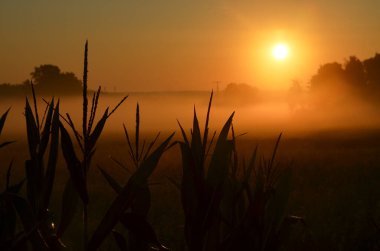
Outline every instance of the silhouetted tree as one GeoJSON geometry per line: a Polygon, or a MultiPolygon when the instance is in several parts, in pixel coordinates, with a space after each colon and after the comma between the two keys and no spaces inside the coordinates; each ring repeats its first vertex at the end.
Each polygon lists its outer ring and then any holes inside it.
{"type": "Polygon", "coordinates": [[[363,64],[358,58],[354,56],[350,56],[348,60],[345,63],[344,73],[345,75],[346,83],[355,88],[360,88],[363,90],[365,89],[366,79],[366,77],[363,64]]]}
{"type": "Polygon", "coordinates": [[[344,71],[341,64],[337,63],[338,62],[334,62],[332,63],[328,63],[320,66],[319,70],[318,70],[317,74],[312,77],[310,83],[310,88],[312,91],[320,89],[328,89],[332,87],[338,83],[342,83],[344,80],[344,71]]]}
{"type": "Polygon", "coordinates": [[[36,85],[36,89],[37,89],[42,93],[46,93],[55,95],[64,94],[73,94],[80,93],[82,84],[80,80],[73,73],[69,72],[61,72],[58,66],[46,64],[35,68],[31,75],[33,80],[36,85]]]}
{"type": "Polygon", "coordinates": [[[227,103],[232,103],[236,104],[241,105],[249,104],[257,102],[257,96],[258,92],[257,88],[253,87],[250,85],[243,83],[232,83],[228,84],[223,92],[224,102],[227,103]]]}
{"type": "Polygon", "coordinates": [[[48,85],[49,83],[57,80],[60,76],[61,72],[58,66],[46,64],[47,65],[42,65],[38,67],[35,67],[34,71],[31,74],[32,78],[37,85],[42,86],[48,85]]]}
{"type": "Polygon", "coordinates": [[[299,81],[298,80],[294,80],[293,79],[292,84],[288,91],[288,98],[287,96],[288,103],[290,110],[294,110],[299,107],[303,106],[304,98],[304,92],[299,81]]]}
{"type": "Polygon", "coordinates": [[[316,75],[311,78],[310,85],[310,89],[313,94],[314,99],[318,102],[318,106],[326,104],[329,105],[335,105],[342,102],[357,100],[365,100],[374,104],[379,103],[380,97],[380,54],[376,53],[374,57],[364,60],[363,62],[354,56],[350,56],[346,61],[343,69],[341,64],[337,63],[330,63],[322,65],[319,69],[316,75]]]}
{"type": "Polygon", "coordinates": [[[3,98],[9,98],[17,96],[26,96],[30,91],[30,86],[29,84],[30,82],[26,80],[21,84],[14,84],[6,83],[0,84],[0,96],[3,98]],[[26,83],[27,81],[28,83],[28,84],[26,83]]]}
{"type": "Polygon", "coordinates": [[[367,59],[363,61],[363,64],[367,79],[367,84],[372,87],[375,87],[380,88],[380,54],[376,53],[374,57],[367,59]]]}

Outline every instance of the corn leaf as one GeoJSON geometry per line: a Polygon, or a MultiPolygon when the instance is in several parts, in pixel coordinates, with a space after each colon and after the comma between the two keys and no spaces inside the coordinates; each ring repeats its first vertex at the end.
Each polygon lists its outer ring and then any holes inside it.
{"type": "Polygon", "coordinates": [[[186,145],[190,147],[190,145],[188,139],[184,130],[182,126],[178,120],[177,121],[177,122],[180,128],[183,138],[184,141],[186,145]]]}
{"type": "Polygon", "coordinates": [[[1,208],[0,213],[0,248],[3,246],[1,244],[14,239],[16,230],[16,220],[17,218],[16,211],[12,204],[7,195],[7,194],[3,193],[1,194],[0,195],[0,204],[1,208]]]}
{"type": "Polygon", "coordinates": [[[181,186],[180,182],[176,179],[168,176],[169,177],[166,177],[171,184],[177,189],[179,190],[177,191],[181,191],[181,186]]]}
{"type": "Polygon", "coordinates": [[[101,173],[104,177],[113,190],[118,194],[121,193],[121,192],[123,188],[117,181],[102,168],[98,166],[99,169],[101,173]]]}
{"type": "Polygon", "coordinates": [[[207,148],[208,135],[209,129],[208,127],[210,114],[212,102],[213,96],[213,90],[211,93],[209,102],[208,107],[206,118],[204,133],[203,140],[203,154],[202,152],[204,159],[205,157],[205,156],[207,148]]]}
{"type": "Polygon", "coordinates": [[[38,223],[37,223],[35,215],[33,214],[33,210],[32,208],[25,199],[17,195],[13,194],[12,197],[12,201],[15,208],[20,218],[25,231],[27,232],[31,231],[30,240],[31,242],[34,250],[48,250],[48,248],[47,244],[40,234],[37,233],[38,223]]]}
{"type": "Polygon", "coordinates": [[[8,109],[0,118],[0,135],[1,135],[6,119],[8,114],[10,110],[10,108],[8,108],[8,109]]]}
{"type": "Polygon", "coordinates": [[[140,118],[139,105],[137,102],[136,111],[136,119],[135,136],[135,142],[136,158],[136,162],[140,161],[139,160],[139,136],[140,122],[140,118]]]}
{"type": "Polygon", "coordinates": [[[194,108],[193,129],[191,145],[192,154],[195,161],[196,174],[200,176],[203,175],[203,148],[201,138],[201,134],[196,112],[195,108],[194,108]]]}
{"type": "Polygon", "coordinates": [[[121,192],[115,199],[108,210],[105,215],[96,229],[89,242],[88,247],[89,250],[97,250],[100,246],[103,241],[120,219],[124,213],[127,208],[131,206],[137,190],[147,184],[147,180],[156,167],[158,162],[165,150],[174,134],[172,134],[145,160],[141,164],[137,170],[131,177],[128,182],[123,188],[121,192]]]}
{"type": "Polygon", "coordinates": [[[215,188],[221,184],[226,178],[228,174],[228,169],[230,157],[233,149],[233,142],[228,140],[227,138],[231,125],[234,114],[233,112],[223,127],[219,135],[218,139],[216,143],[214,152],[211,159],[210,166],[208,170],[207,178],[207,182],[211,187],[215,188]]]}
{"type": "MultiPolygon", "coordinates": [[[[44,209],[48,208],[51,195],[53,187],[55,176],[56,167],[58,156],[59,133],[59,101],[54,110],[54,115],[52,115],[51,130],[51,138],[48,162],[45,175],[44,188],[44,192],[42,200],[42,208],[44,209]]],[[[48,115],[49,118],[50,109],[53,110],[53,108],[49,108],[48,115]]],[[[45,123],[48,123],[48,118],[45,123]]]]}
{"type": "Polygon", "coordinates": [[[169,144],[170,141],[174,135],[174,133],[173,133],[151,154],[142,162],[139,168],[131,177],[129,181],[129,182],[137,187],[143,187],[147,182],[147,180],[157,166],[159,160],[169,144]]]}
{"type": "Polygon", "coordinates": [[[62,199],[61,214],[60,222],[58,226],[57,233],[57,235],[60,239],[64,233],[67,229],[68,227],[71,223],[74,217],[78,207],[80,201],[80,197],[76,191],[72,181],[70,177],[69,180],[66,182],[64,190],[62,199]]]}
{"type": "Polygon", "coordinates": [[[291,179],[292,173],[290,168],[285,168],[281,174],[273,195],[268,202],[267,211],[266,217],[267,227],[264,237],[265,237],[265,241],[269,241],[270,235],[276,235],[280,230],[281,225],[286,217],[286,211],[291,190],[291,179]]]}
{"type": "Polygon", "coordinates": [[[88,203],[88,192],[86,186],[83,168],[80,162],[75,153],[71,139],[67,131],[61,123],[60,124],[61,138],[62,152],[68,168],[72,182],[82,201],[86,204],[88,203]]]}
{"type": "Polygon", "coordinates": [[[125,239],[122,234],[121,234],[118,232],[114,230],[113,229],[112,233],[116,243],[120,251],[128,251],[127,244],[127,243],[125,239]]]}
{"type": "Polygon", "coordinates": [[[169,250],[165,247],[159,242],[155,232],[151,226],[141,215],[133,213],[126,213],[121,217],[120,221],[127,229],[133,233],[136,237],[145,242],[152,248],[156,250],[169,250]]]}
{"type": "Polygon", "coordinates": [[[14,141],[8,141],[4,142],[0,144],[0,148],[2,148],[10,144],[16,142],[14,141]]]}
{"type": "Polygon", "coordinates": [[[196,211],[198,207],[199,200],[198,195],[199,187],[202,184],[197,183],[195,177],[195,169],[194,165],[195,165],[194,161],[192,157],[191,151],[188,146],[184,143],[180,142],[181,153],[182,157],[182,164],[183,172],[181,186],[181,196],[182,204],[185,215],[190,217],[190,222],[193,217],[191,217],[196,211]]]}
{"type": "Polygon", "coordinates": [[[135,193],[135,198],[131,206],[131,212],[142,216],[145,217],[147,216],[151,205],[151,194],[148,185],[142,187],[137,189],[135,193]]]}
{"type": "Polygon", "coordinates": [[[41,142],[39,146],[39,152],[38,152],[41,158],[43,156],[45,152],[49,141],[50,135],[51,126],[53,113],[54,107],[54,100],[52,100],[50,104],[48,109],[44,127],[41,136],[41,142]]]}
{"type": "Polygon", "coordinates": [[[89,149],[92,149],[95,145],[102,132],[103,129],[108,117],[108,108],[107,108],[102,117],[98,122],[95,127],[93,131],[90,135],[89,140],[89,149]]]}
{"type": "Polygon", "coordinates": [[[25,182],[25,179],[24,179],[19,182],[13,185],[9,185],[7,188],[7,192],[16,194],[20,192],[18,191],[20,191],[22,187],[25,182]]]}
{"type": "Polygon", "coordinates": [[[248,185],[249,187],[249,182],[251,178],[252,174],[255,170],[256,166],[256,162],[258,150],[258,147],[256,147],[252,155],[247,168],[245,166],[245,161],[243,164],[244,171],[242,179],[237,194],[239,196],[243,193],[245,188],[247,188],[248,185]]]}
{"type": "Polygon", "coordinates": [[[39,144],[40,139],[39,136],[39,130],[38,128],[28,100],[27,98],[26,100],[25,113],[26,120],[27,132],[28,143],[30,155],[32,159],[36,159],[37,157],[36,152],[37,154],[37,148],[39,144]]]}
{"type": "Polygon", "coordinates": [[[41,188],[42,181],[40,176],[38,172],[37,171],[37,165],[36,160],[26,160],[25,163],[25,169],[26,177],[27,185],[26,183],[27,189],[27,197],[35,213],[36,212],[37,212],[39,205],[39,203],[41,188]]]}

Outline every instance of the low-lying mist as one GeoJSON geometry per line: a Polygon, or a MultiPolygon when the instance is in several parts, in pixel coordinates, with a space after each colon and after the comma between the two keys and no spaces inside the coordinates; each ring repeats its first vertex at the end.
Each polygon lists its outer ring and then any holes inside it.
{"type": "MultiPolygon", "coordinates": [[[[316,103],[306,102],[294,106],[287,93],[275,92],[260,95],[250,100],[245,97],[228,98],[222,93],[214,93],[213,105],[211,111],[210,130],[219,130],[231,113],[235,111],[234,124],[236,134],[248,133],[243,137],[274,137],[282,132],[289,137],[301,137],[310,133],[325,131],[346,132],[375,130],[380,129],[380,118],[376,107],[354,99],[334,105],[324,106],[309,105],[316,103]]],[[[139,102],[141,127],[143,133],[150,134],[159,132],[166,133],[178,130],[177,119],[186,130],[192,126],[193,112],[195,106],[201,125],[203,125],[209,99],[210,93],[206,92],[181,92],[179,93],[139,93],[131,94],[118,110],[113,114],[107,123],[103,136],[121,136],[123,132],[123,123],[129,128],[134,128],[135,122],[136,103],[139,102]]],[[[25,99],[4,99],[0,101],[0,111],[4,112],[7,108],[12,107],[3,133],[3,137],[22,135],[26,134],[23,112],[25,104],[25,99]]],[[[60,106],[61,116],[69,113],[79,129],[81,128],[82,104],[82,97],[64,97],[60,99],[60,106]]],[[[120,101],[122,95],[105,94],[100,97],[98,117],[102,115],[108,105],[111,109],[120,101]]],[[[37,97],[39,105],[39,111],[41,118],[46,105],[41,97],[37,97]]]]}

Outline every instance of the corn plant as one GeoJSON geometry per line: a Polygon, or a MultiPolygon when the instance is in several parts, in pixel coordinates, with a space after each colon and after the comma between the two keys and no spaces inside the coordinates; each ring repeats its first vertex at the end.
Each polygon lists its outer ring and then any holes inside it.
{"type": "Polygon", "coordinates": [[[216,141],[215,146],[211,146],[216,135],[215,131],[209,143],[208,138],[209,130],[208,126],[213,93],[211,93],[203,136],[202,138],[195,108],[190,140],[179,122],[183,137],[183,141],[179,143],[182,156],[182,166],[181,197],[185,218],[185,240],[189,250],[276,250],[285,215],[290,183],[290,169],[279,170],[274,162],[280,137],[277,142],[272,158],[268,161],[262,159],[258,166],[256,162],[257,151],[255,151],[247,166],[243,161],[242,168],[239,168],[238,157],[236,149],[236,139],[232,125],[233,113],[225,123],[216,141]],[[227,138],[231,131],[232,139],[227,138]]]}
{"type": "MultiPolygon", "coordinates": [[[[287,215],[287,204],[290,192],[291,176],[291,169],[288,167],[280,167],[279,163],[275,163],[275,158],[281,137],[280,133],[270,159],[258,158],[257,147],[248,163],[242,162],[240,173],[236,148],[234,148],[234,156],[231,171],[225,186],[225,195],[221,203],[220,212],[223,224],[223,235],[222,242],[223,250],[234,250],[238,249],[259,250],[279,250],[289,230],[290,225],[299,221],[304,221],[301,218],[287,215]]],[[[235,137],[233,136],[234,146],[235,144],[235,137]]]]}
{"type": "MultiPolygon", "coordinates": [[[[31,237],[35,237],[34,233],[37,225],[32,214],[31,213],[32,211],[26,199],[19,194],[24,183],[24,179],[15,184],[11,184],[11,179],[12,161],[8,168],[6,178],[6,185],[4,191],[0,193],[0,250],[27,250],[27,242],[31,237]],[[23,226],[23,230],[19,230],[17,226],[19,225],[18,219],[20,219],[23,226]]],[[[39,239],[34,239],[32,243],[36,244],[39,239]]],[[[38,242],[42,244],[44,242],[38,242]]],[[[39,250],[45,250],[44,248],[39,250]]]]}
{"type": "MultiPolygon", "coordinates": [[[[38,217],[35,208],[32,207],[28,200],[21,196],[19,193],[24,183],[24,179],[13,185],[11,185],[11,173],[13,161],[12,160],[8,167],[6,178],[5,190],[0,195],[0,246],[1,250],[26,250],[28,246],[27,242],[30,241],[34,250],[47,250],[51,246],[53,242],[57,243],[57,241],[45,232],[45,227],[49,225],[50,221],[42,217],[38,217]],[[17,227],[21,222],[22,228],[21,232],[17,227]],[[20,218],[20,222],[16,221],[20,218]]],[[[0,136],[2,130],[9,110],[0,117],[0,136]]],[[[0,149],[13,142],[8,141],[0,144],[0,149]]],[[[58,246],[54,250],[59,250],[58,246]]]]}
{"type": "Polygon", "coordinates": [[[90,112],[88,115],[88,97],[87,78],[88,56],[88,43],[86,40],[84,58],[83,87],[82,134],[78,131],[70,115],[66,112],[66,118],[64,119],[71,128],[77,143],[81,151],[81,160],[77,157],[72,140],[68,132],[62,123],[59,124],[61,135],[61,143],[63,155],[68,169],[70,173],[70,177],[65,186],[62,204],[62,216],[57,235],[60,237],[64,233],[74,217],[77,206],[80,198],[83,204],[83,240],[84,250],[87,250],[88,238],[88,212],[87,207],[89,202],[89,198],[87,186],[87,173],[90,167],[92,157],[95,152],[96,143],[100,136],[108,119],[127,98],[127,95],[119,102],[110,113],[108,107],[96,124],[95,119],[101,90],[100,86],[92,96],[90,112]]]}
{"type": "MultiPolygon", "coordinates": [[[[4,127],[6,119],[10,110],[10,107],[0,118],[0,136],[1,136],[2,131],[4,127]]],[[[12,143],[14,143],[14,141],[7,141],[0,143],[0,149],[12,143]]]]}
{"type": "MultiPolygon", "coordinates": [[[[137,103],[136,112],[135,141],[133,143],[125,125],[123,126],[128,146],[128,152],[135,171],[123,187],[110,175],[104,169],[100,168],[101,172],[109,184],[118,195],[113,202],[106,215],[95,232],[90,242],[90,246],[91,250],[95,250],[100,246],[101,242],[110,232],[119,221],[129,232],[127,239],[120,233],[115,230],[112,231],[113,235],[120,250],[151,250],[151,248],[158,250],[169,250],[159,242],[153,229],[147,221],[147,216],[150,206],[150,198],[151,196],[148,181],[149,176],[156,168],[159,160],[164,152],[174,144],[169,145],[170,141],[174,134],[170,135],[163,143],[153,150],[155,144],[159,138],[160,132],[147,146],[144,141],[140,145],[140,117],[139,106],[137,103]]],[[[130,170],[118,161],[114,161],[126,170],[130,170]]]]}
{"type": "MultiPolygon", "coordinates": [[[[5,189],[0,195],[0,246],[1,250],[9,250],[15,247],[25,247],[25,242],[23,242],[21,246],[19,236],[20,238],[22,233],[16,234],[17,210],[14,206],[14,201],[17,196],[18,199],[18,193],[23,185],[24,181],[22,181],[15,185],[10,185],[11,173],[13,162],[12,160],[8,166],[6,176],[5,189]]],[[[5,123],[9,110],[9,108],[0,118],[0,137],[5,123]]],[[[12,143],[11,141],[8,141],[0,143],[0,149],[12,143]]]]}
{"type": "MultiPolygon", "coordinates": [[[[57,248],[61,246],[59,241],[56,237],[54,226],[56,224],[51,220],[51,216],[49,212],[49,205],[55,177],[55,173],[58,155],[59,135],[59,102],[54,106],[54,98],[47,106],[44,115],[40,121],[38,110],[33,84],[31,82],[34,107],[34,114],[27,98],[26,100],[25,111],[28,145],[30,159],[25,161],[26,186],[27,198],[32,211],[31,214],[39,225],[34,235],[43,237],[43,245],[47,248],[57,248]],[[49,146],[49,154],[47,158],[47,164],[45,167],[45,156],[49,146]]],[[[35,250],[41,250],[40,244],[33,244],[35,250]]]]}
{"type": "MultiPolygon", "coordinates": [[[[210,148],[208,144],[208,125],[212,98],[211,94],[206,120],[205,130],[202,138],[195,107],[194,110],[193,127],[191,133],[191,139],[189,140],[181,124],[178,122],[181,130],[184,142],[179,142],[182,156],[182,166],[183,172],[181,184],[181,196],[182,204],[185,216],[185,240],[189,250],[205,250],[206,245],[210,251],[213,247],[216,251],[219,243],[212,243],[219,240],[217,235],[220,222],[218,218],[219,205],[222,198],[222,192],[223,184],[227,178],[228,174],[229,162],[232,154],[233,146],[232,141],[227,139],[228,134],[232,123],[233,113],[229,118],[223,127],[217,140],[208,168],[206,170],[206,157],[210,148]]],[[[214,141],[215,133],[211,140],[214,141]]]]}

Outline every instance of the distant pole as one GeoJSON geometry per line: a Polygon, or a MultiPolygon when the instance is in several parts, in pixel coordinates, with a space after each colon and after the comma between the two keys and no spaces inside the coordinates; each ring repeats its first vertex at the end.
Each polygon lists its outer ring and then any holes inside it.
{"type": "Polygon", "coordinates": [[[219,84],[222,82],[218,80],[213,82],[216,83],[216,94],[219,94],[219,84]]]}

